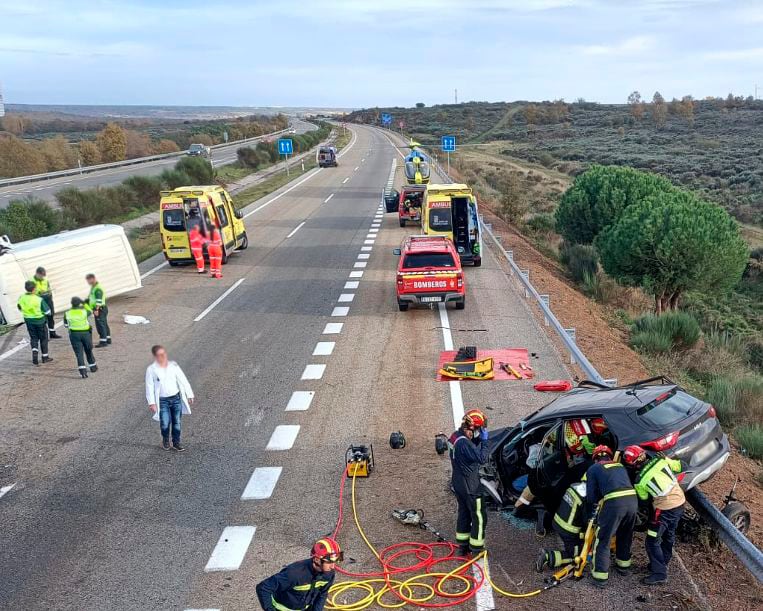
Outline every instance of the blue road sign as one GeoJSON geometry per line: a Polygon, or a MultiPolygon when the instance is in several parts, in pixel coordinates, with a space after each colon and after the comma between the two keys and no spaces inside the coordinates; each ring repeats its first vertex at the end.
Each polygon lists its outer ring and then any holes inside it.
{"type": "Polygon", "coordinates": [[[388,125],[392,123],[393,118],[391,114],[387,113],[382,113],[381,118],[383,124],[388,125]]]}
{"type": "Polygon", "coordinates": [[[278,140],[278,150],[279,154],[285,155],[289,155],[293,154],[293,143],[292,139],[283,138],[278,140]]]}
{"type": "Polygon", "coordinates": [[[443,152],[455,152],[456,148],[456,136],[441,136],[441,146],[443,152]]]}

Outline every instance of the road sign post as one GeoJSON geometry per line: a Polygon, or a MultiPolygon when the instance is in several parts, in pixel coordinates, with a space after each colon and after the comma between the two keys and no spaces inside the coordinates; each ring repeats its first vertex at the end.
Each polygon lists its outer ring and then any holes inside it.
{"type": "Polygon", "coordinates": [[[286,171],[288,177],[290,174],[288,163],[288,159],[289,155],[293,153],[293,140],[289,138],[282,138],[277,141],[278,150],[279,154],[285,155],[285,159],[286,171]]]}
{"type": "Polygon", "coordinates": [[[456,136],[441,136],[441,147],[443,151],[447,153],[447,171],[450,175],[450,153],[455,152],[456,148],[456,136]]]}

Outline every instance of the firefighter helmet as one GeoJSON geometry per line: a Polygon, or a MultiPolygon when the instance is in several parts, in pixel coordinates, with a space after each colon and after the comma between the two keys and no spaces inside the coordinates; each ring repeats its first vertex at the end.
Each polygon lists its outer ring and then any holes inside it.
{"type": "Polygon", "coordinates": [[[329,537],[325,537],[315,542],[311,551],[311,557],[316,558],[322,561],[335,563],[343,560],[343,553],[338,543],[333,539],[329,537]]]}
{"type": "Polygon", "coordinates": [[[601,459],[613,459],[613,453],[612,449],[605,445],[599,445],[594,448],[592,455],[592,459],[595,461],[601,459]]]}
{"type": "Polygon", "coordinates": [[[623,461],[626,465],[635,466],[644,461],[647,457],[646,452],[640,445],[631,445],[626,447],[623,454],[623,461]]]}
{"type": "Polygon", "coordinates": [[[463,424],[468,428],[474,429],[477,428],[482,428],[486,426],[487,420],[484,414],[479,410],[475,409],[471,409],[465,413],[463,420],[463,424]]]}
{"type": "Polygon", "coordinates": [[[600,435],[606,432],[608,428],[603,418],[598,417],[591,419],[590,424],[591,429],[594,434],[600,435]]]}

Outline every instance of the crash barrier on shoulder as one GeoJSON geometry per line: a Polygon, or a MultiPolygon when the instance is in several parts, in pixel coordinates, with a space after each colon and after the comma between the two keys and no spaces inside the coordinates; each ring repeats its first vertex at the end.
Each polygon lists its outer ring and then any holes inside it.
{"type": "MultiPolygon", "coordinates": [[[[759,583],[763,583],[763,553],[720,512],[699,489],[693,488],[687,492],[687,499],[693,507],[704,519],[742,564],[749,570],[759,583]]],[[[571,357],[585,373],[588,379],[604,384],[611,385],[598,372],[575,343],[574,334],[565,329],[549,308],[547,296],[541,296],[530,282],[528,270],[521,270],[514,260],[511,251],[506,251],[487,224],[480,218],[481,227],[490,236],[494,243],[507,259],[515,276],[519,278],[525,288],[526,294],[532,295],[537,301],[546,318],[551,324],[569,351],[571,357]]],[[[454,182],[439,165],[437,169],[446,182],[454,182]]]]}
{"type": "MultiPolygon", "coordinates": [[[[19,177],[0,180],[0,187],[39,181],[94,172],[107,169],[140,164],[158,160],[186,156],[186,151],[172,152],[120,161],[80,167],[40,174],[19,177]]],[[[214,150],[219,148],[245,144],[251,142],[258,141],[268,137],[280,135],[289,132],[286,129],[241,140],[215,145],[208,147],[214,150]]]]}

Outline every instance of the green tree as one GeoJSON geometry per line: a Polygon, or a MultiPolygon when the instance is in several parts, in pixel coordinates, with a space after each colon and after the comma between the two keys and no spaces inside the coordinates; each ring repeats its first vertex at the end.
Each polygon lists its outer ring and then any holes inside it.
{"type": "Polygon", "coordinates": [[[675,309],[683,292],[691,290],[722,292],[733,287],[740,279],[748,258],[749,251],[739,232],[738,224],[718,205],[701,200],[689,192],[672,189],[654,194],[628,207],[615,224],[603,229],[594,242],[600,254],[602,265],[606,272],[623,285],[640,286],[654,295],[656,314],[675,309]]]}
{"type": "Polygon", "coordinates": [[[416,104],[416,108],[423,108],[425,107],[425,103],[421,102],[417,102],[416,104]]]}
{"type": "Polygon", "coordinates": [[[652,103],[652,117],[655,124],[659,129],[665,125],[668,112],[668,108],[664,98],[659,92],[655,92],[652,103]]]}
{"type": "Polygon", "coordinates": [[[116,123],[109,123],[97,136],[96,141],[101,157],[102,161],[106,163],[124,160],[126,158],[127,144],[127,138],[125,130],[116,123]]]}
{"type": "Polygon", "coordinates": [[[572,244],[579,243],[590,244],[601,230],[615,222],[623,211],[629,206],[654,193],[674,189],[673,185],[663,177],[626,167],[593,165],[590,169],[576,177],[571,187],[565,192],[555,213],[557,232],[572,244]]]}

